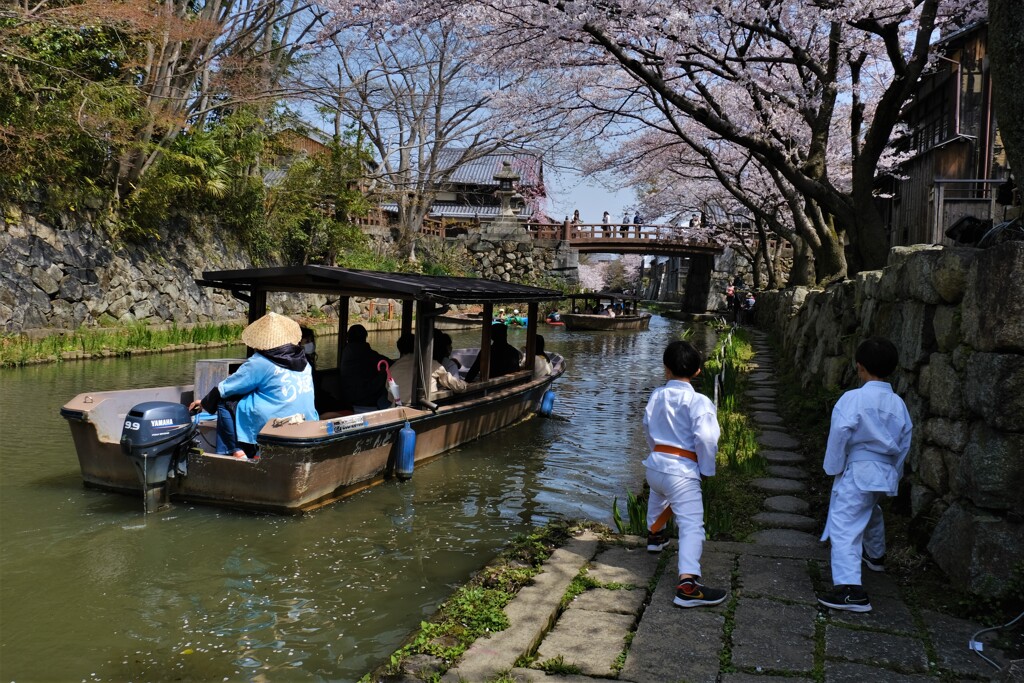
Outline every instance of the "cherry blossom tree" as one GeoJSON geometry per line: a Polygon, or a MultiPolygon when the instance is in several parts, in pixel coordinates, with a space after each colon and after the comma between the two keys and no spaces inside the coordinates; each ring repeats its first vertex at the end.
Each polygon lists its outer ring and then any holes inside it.
{"type": "Polygon", "coordinates": [[[848,241],[853,271],[884,265],[889,244],[886,226],[873,200],[876,169],[904,103],[912,95],[928,59],[934,31],[968,20],[983,9],[980,0],[864,0],[827,4],[816,0],[730,0],[710,6],[698,0],[443,0],[427,3],[391,0],[371,5],[354,0],[326,0],[342,24],[385,22],[414,28],[439,16],[458,16],[482,60],[524,73],[544,73],[548,79],[551,108],[569,110],[604,135],[616,125],[643,126],[652,120],[638,114],[657,110],[698,123],[712,135],[746,150],[796,194],[790,201],[809,219],[830,227],[820,245],[812,245],[819,282],[847,274],[842,245],[848,241]]]}

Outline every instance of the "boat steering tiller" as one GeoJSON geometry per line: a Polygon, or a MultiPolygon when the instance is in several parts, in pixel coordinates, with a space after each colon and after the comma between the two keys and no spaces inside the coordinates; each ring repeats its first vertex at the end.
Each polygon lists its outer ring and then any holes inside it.
{"type": "Polygon", "coordinates": [[[157,511],[168,506],[170,495],[168,480],[186,474],[188,453],[194,448],[197,428],[186,406],[172,402],[152,401],[138,404],[129,410],[126,416],[120,441],[122,452],[132,460],[142,485],[146,513],[157,511]]]}

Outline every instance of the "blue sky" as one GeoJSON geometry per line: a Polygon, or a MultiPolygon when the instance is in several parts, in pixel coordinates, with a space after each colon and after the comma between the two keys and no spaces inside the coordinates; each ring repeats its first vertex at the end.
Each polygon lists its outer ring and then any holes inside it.
{"type": "Polygon", "coordinates": [[[601,185],[598,181],[580,177],[568,171],[553,170],[549,167],[545,169],[545,182],[550,202],[550,217],[558,222],[567,216],[571,217],[574,210],[579,209],[583,223],[599,223],[604,211],[609,211],[613,221],[621,221],[625,208],[633,205],[634,197],[633,189],[610,190],[601,185]]]}

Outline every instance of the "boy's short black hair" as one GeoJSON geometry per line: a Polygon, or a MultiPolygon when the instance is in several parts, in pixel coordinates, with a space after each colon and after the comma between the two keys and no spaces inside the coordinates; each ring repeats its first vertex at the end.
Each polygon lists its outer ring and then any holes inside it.
{"type": "Polygon", "coordinates": [[[700,369],[702,364],[702,358],[698,350],[689,342],[682,340],[670,342],[663,355],[663,363],[675,377],[693,378],[700,369]]]}
{"type": "Polygon", "coordinates": [[[855,361],[864,367],[867,372],[876,377],[885,378],[892,374],[898,366],[898,351],[893,343],[884,337],[872,337],[863,341],[858,347],[855,354],[855,361]]]}

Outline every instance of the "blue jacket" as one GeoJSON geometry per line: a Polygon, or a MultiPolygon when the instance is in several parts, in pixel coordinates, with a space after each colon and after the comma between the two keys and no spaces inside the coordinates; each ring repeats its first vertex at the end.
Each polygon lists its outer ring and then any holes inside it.
{"type": "Polygon", "coordinates": [[[255,445],[257,435],[267,421],[276,417],[286,417],[300,412],[306,420],[317,421],[319,417],[314,405],[314,394],[311,366],[305,362],[303,370],[292,370],[278,365],[256,351],[239,369],[217,385],[222,398],[238,400],[235,419],[237,440],[255,445]]]}

